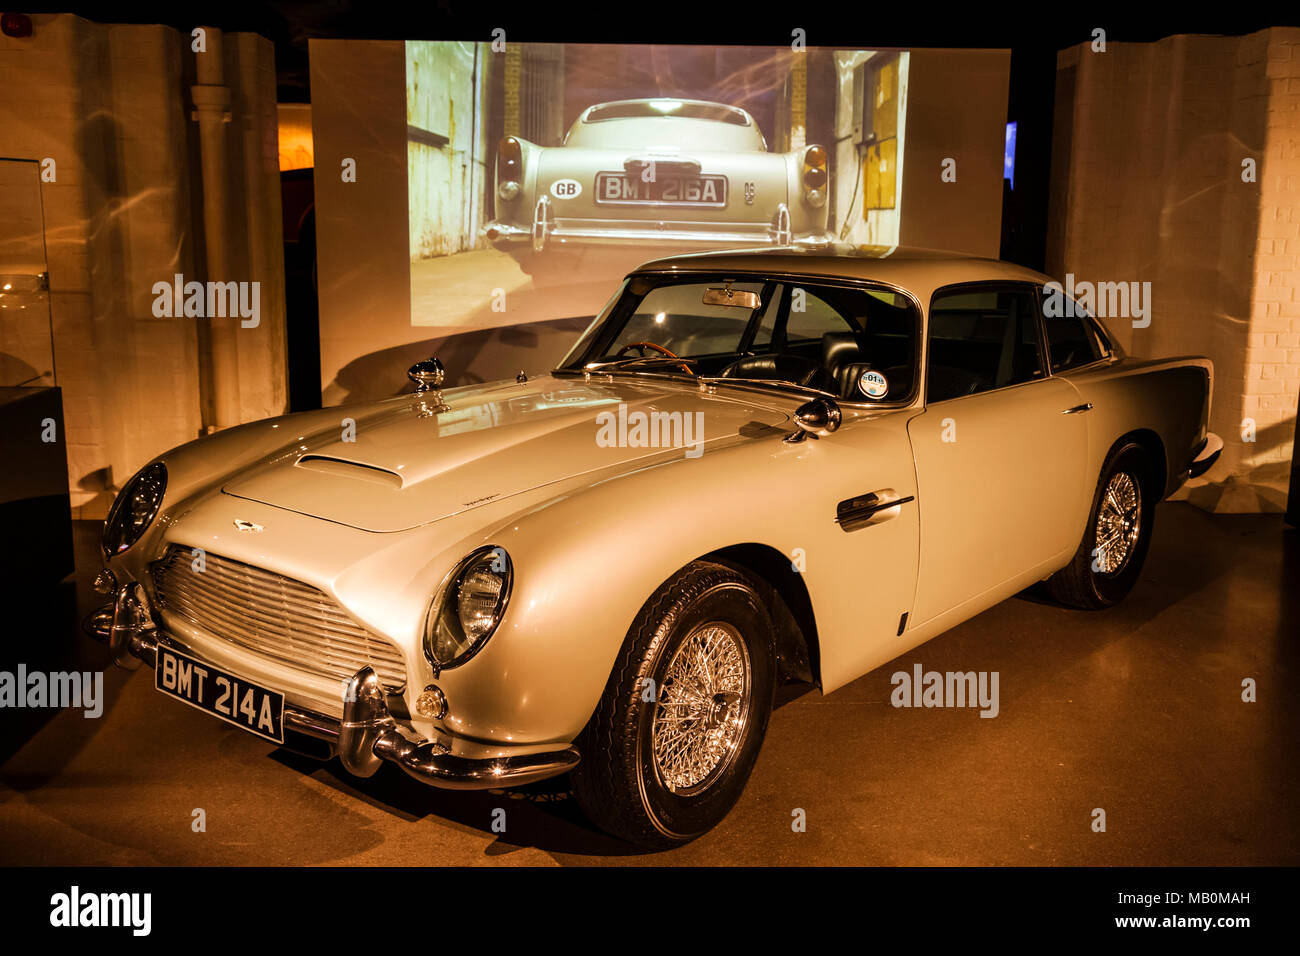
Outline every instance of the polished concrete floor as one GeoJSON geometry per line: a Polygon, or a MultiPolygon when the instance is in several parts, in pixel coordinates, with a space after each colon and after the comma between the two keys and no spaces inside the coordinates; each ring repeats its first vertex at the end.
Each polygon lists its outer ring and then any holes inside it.
{"type": "MultiPolygon", "coordinates": [[[[388,767],[366,782],[274,747],[155,693],[149,671],[107,673],[105,713],[94,721],[71,711],[0,711],[0,863],[81,864],[801,864],[968,865],[1300,864],[1300,696],[1296,693],[1300,636],[1300,535],[1283,529],[1279,516],[1211,516],[1183,503],[1160,506],[1153,544],[1141,581],[1125,604],[1100,614],[1063,610],[1030,593],[1008,601],[829,696],[790,688],[774,717],[754,774],[739,804],[719,828],[685,848],[649,856],[593,830],[558,780],[515,793],[431,791],[388,767]],[[920,662],[926,671],[998,671],[1001,713],[981,720],[976,710],[893,708],[890,675],[920,662]],[[1256,681],[1258,701],[1241,701],[1245,678],[1256,681]],[[1097,807],[1106,811],[1105,833],[1091,828],[1097,807]],[[192,828],[196,808],[205,811],[206,832],[192,828]],[[802,809],[806,832],[790,825],[802,809]]],[[[0,670],[101,668],[104,649],[75,632],[78,614],[91,606],[95,527],[77,527],[82,569],[51,595],[24,595],[42,623],[8,631],[0,670]]]]}

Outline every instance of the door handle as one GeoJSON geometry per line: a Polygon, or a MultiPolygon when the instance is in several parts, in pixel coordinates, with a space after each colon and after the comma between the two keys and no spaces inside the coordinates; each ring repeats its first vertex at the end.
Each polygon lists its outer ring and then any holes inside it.
{"type": "Polygon", "coordinates": [[[1062,410],[1061,414],[1073,414],[1086,412],[1092,409],[1093,407],[1092,403],[1085,403],[1062,410]]]}
{"type": "Polygon", "coordinates": [[[837,507],[836,523],[847,533],[896,517],[900,512],[895,507],[914,500],[914,496],[898,497],[892,487],[841,501],[837,507]]]}

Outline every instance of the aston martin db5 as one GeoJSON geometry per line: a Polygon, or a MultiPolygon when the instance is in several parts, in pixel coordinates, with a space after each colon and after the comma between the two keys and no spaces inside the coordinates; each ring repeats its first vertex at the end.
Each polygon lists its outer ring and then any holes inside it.
{"type": "Polygon", "coordinates": [[[432,357],[409,370],[415,390],[371,405],[299,413],[231,428],[161,454],[123,486],[102,531],[106,566],[96,585],[114,600],[87,621],[121,665],[152,664],[161,708],[178,699],[276,744],[314,744],[362,778],[388,763],[437,788],[504,788],[569,773],[575,798],[599,827],[647,847],[673,847],[715,827],[740,796],[758,756],[779,682],[804,681],[826,694],[1039,581],[1065,606],[1107,608],[1134,587],[1151,540],[1157,503],[1213,464],[1223,444],[1207,428],[1213,366],[1203,357],[1140,359],[1126,355],[1105,327],[1036,272],[988,259],[902,250],[785,248],[664,258],[636,269],[553,371],[488,384],[443,389],[443,365],[432,357]]]}
{"type": "Polygon", "coordinates": [[[819,144],[771,154],[753,116],[741,108],[701,101],[658,98],[599,103],[582,111],[559,147],[543,147],[516,136],[505,136],[498,146],[495,171],[496,218],[484,228],[484,234],[496,247],[512,254],[526,271],[536,273],[549,263],[554,271],[567,269],[575,252],[621,245],[702,249],[757,245],[820,244],[827,243],[828,151],[819,144]]]}

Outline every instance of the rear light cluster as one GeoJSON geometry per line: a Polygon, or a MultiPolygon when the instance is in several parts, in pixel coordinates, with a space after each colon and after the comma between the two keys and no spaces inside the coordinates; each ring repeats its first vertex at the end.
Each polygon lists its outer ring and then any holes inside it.
{"type": "Polygon", "coordinates": [[[520,194],[523,171],[523,156],[522,147],[519,140],[511,135],[503,138],[500,144],[497,157],[497,191],[501,199],[509,201],[514,199],[520,194]]]}
{"type": "Polygon", "coordinates": [[[805,201],[811,206],[819,208],[825,205],[827,197],[828,169],[828,153],[822,146],[814,145],[807,148],[804,154],[802,177],[805,201]]]}

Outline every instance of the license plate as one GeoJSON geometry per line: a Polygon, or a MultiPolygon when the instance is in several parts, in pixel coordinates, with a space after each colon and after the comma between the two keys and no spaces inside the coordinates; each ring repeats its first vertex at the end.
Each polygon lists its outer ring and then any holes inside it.
{"type": "Polygon", "coordinates": [[[157,651],[155,685],[158,690],[265,739],[282,744],[284,699],[282,694],[265,688],[173,650],[160,646],[157,651]]]}
{"type": "Polygon", "coordinates": [[[651,204],[660,205],[725,206],[727,199],[727,180],[725,176],[709,175],[694,177],[676,177],[660,175],[653,182],[646,182],[638,177],[630,177],[620,172],[601,172],[597,174],[595,191],[597,204],[651,204]]]}

